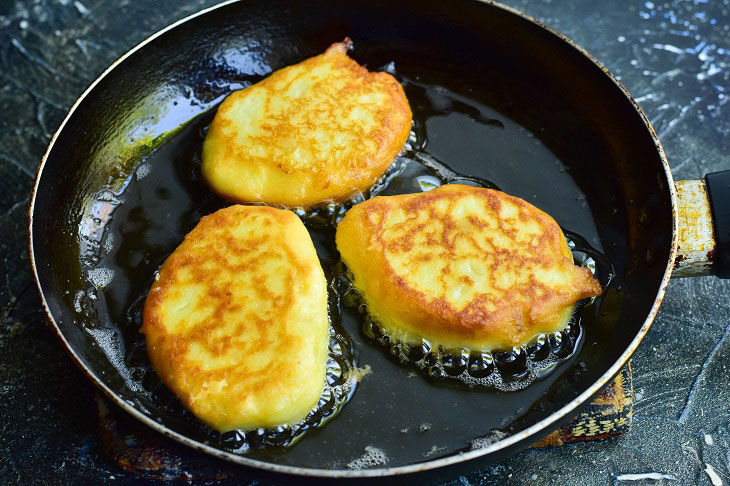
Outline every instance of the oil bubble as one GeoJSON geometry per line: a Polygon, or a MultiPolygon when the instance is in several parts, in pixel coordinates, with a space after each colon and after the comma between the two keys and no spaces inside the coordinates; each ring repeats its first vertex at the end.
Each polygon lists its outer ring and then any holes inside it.
{"type": "Polygon", "coordinates": [[[389,459],[384,451],[376,447],[370,445],[365,447],[365,452],[359,457],[346,464],[347,469],[355,470],[359,470],[376,467],[387,463],[389,459]]]}

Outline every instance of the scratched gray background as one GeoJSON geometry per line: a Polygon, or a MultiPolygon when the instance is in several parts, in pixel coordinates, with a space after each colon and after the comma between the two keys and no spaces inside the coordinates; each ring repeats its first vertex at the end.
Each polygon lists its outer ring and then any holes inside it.
{"type": "MultiPolygon", "coordinates": [[[[65,483],[90,482],[135,483],[135,478],[121,471],[103,455],[98,434],[92,389],[63,352],[44,322],[31,281],[25,249],[25,215],[34,172],[50,137],[74,99],[112,61],[142,39],[167,24],[216,2],[210,1],[143,0],[114,2],[101,0],[0,0],[0,338],[0,483],[65,483]]],[[[454,480],[449,485],[502,484],[730,484],[730,348],[730,283],[711,277],[672,282],[657,320],[633,359],[636,395],[633,430],[625,437],[611,441],[524,452],[505,462],[454,480]]],[[[579,42],[616,73],[641,104],[661,137],[676,178],[697,178],[711,171],[730,168],[730,1],[674,0],[669,2],[568,0],[508,0],[508,4],[541,19],[579,42]]]]}

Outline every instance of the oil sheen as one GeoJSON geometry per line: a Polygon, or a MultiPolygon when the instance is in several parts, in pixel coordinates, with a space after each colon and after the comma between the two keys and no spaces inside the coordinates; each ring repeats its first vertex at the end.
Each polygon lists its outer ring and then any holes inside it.
{"type": "Polygon", "coordinates": [[[130,393],[132,406],[178,432],[220,449],[279,464],[344,469],[370,448],[382,449],[386,466],[402,465],[455,453],[470,445],[463,438],[476,439],[492,429],[507,437],[522,415],[546,393],[563,371],[574,364],[583,347],[593,345],[591,321],[611,310],[611,287],[617,285],[610,265],[602,254],[598,234],[584,195],[564,165],[531,132],[487,106],[443,86],[422,81],[418,76],[399,76],[390,65],[385,67],[402,82],[415,118],[408,142],[390,169],[372,188],[342,204],[324,204],[311,209],[291,208],[303,219],[315,244],[329,287],[330,342],[327,383],[319,404],[304,421],[275,429],[218,433],[198,422],[166,388],[149,365],[143,336],[139,332],[145,296],[161,264],[202,217],[230,204],[208,189],[200,174],[200,152],[213,111],[197,117],[142,160],[131,174],[120,174],[120,181],[98,192],[87,217],[100,228],[81,242],[81,261],[88,285],[71,297],[80,321],[115,366],[130,393]],[[578,264],[590,267],[605,289],[603,297],[579,305],[569,326],[561,332],[538,336],[524,346],[492,353],[455,352],[429,348],[409,349],[386,338],[353,292],[334,242],[336,224],[353,204],[370,197],[427,191],[448,182],[500,189],[531,202],[553,216],[563,229],[578,264]],[[358,373],[358,368],[370,367],[370,373],[358,373]]]}

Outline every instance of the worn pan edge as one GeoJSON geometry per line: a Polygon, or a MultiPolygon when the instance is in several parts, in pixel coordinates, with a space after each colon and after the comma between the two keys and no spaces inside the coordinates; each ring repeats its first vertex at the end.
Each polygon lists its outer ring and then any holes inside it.
{"type": "Polygon", "coordinates": [[[559,423],[599,392],[618,373],[638,347],[655,319],[668,285],[677,251],[678,237],[677,199],[672,175],[665,153],[654,129],[641,108],[621,82],[600,62],[591,54],[568,37],[536,19],[513,8],[491,0],[476,0],[503,10],[534,24],[555,36],[578,51],[600,69],[623,93],[639,115],[654,142],[664,170],[672,205],[672,242],[670,254],[657,295],[647,317],[635,338],[616,362],[589,388],[553,414],[528,428],[486,447],[461,454],[405,466],[362,470],[357,471],[317,469],[275,464],[256,460],[223,451],[201,443],[171,430],[143,414],[117,395],[88,368],[84,364],[63,335],[50,310],[42,289],[36,265],[33,244],[33,216],[38,188],[45,164],[58,137],[77,108],[97,85],[112,71],[130,56],[164,34],[189,21],[212,11],[244,0],[228,0],[183,18],[158,31],[135,46],[115,61],[96,78],[74,103],[52,137],[37,170],[28,207],[28,249],[33,278],[46,318],[62,344],[85,375],[115,404],[154,430],[192,448],[219,458],[250,467],[274,473],[336,479],[355,478],[370,478],[392,475],[402,475],[423,472],[464,462],[513,446],[559,423]]]}

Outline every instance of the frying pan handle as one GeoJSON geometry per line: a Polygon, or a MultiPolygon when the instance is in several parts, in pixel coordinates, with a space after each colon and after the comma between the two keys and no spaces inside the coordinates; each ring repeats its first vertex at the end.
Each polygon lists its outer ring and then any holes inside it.
{"type": "Polygon", "coordinates": [[[679,226],[678,251],[674,266],[673,277],[687,277],[713,274],[721,278],[730,278],[730,170],[709,174],[702,180],[676,181],[678,201],[678,220],[679,226]]]}
{"type": "Polygon", "coordinates": [[[713,273],[720,278],[730,278],[730,170],[708,174],[705,177],[712,212],[714,231],[715,229],[715,261],[713,269],[713,273]]]}

